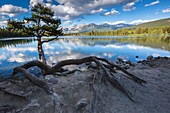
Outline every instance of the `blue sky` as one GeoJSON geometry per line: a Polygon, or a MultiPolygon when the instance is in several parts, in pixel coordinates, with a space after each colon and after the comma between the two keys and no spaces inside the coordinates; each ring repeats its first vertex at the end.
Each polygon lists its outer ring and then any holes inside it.
{"type": "Polygon", "coordinates": [[[111,24],[122,23],[133,24],[137,24],[154,20],[165,18],[169,18],[170,16],[170,0],[1,0],[0,3],[0,26],[5,26],[5,25],[7,21],[6,20],[10,18],[13,18],[17,20],[22,20],[24,16],[29,18],[30,14],[30,8],[38,2],[52,9],[54,12],[56,18],[60,18],[62,21],[62,26],[70,26],[84,24],[92,23],[99,24],[107,23],[111,24]]]}

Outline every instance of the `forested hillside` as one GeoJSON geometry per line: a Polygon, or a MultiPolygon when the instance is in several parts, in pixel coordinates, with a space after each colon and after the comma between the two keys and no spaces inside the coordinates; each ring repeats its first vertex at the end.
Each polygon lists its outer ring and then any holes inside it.
{"type": "Polygon", "coordinates": [[[154,21],[141,24],[131,27],[133,28],[147,28],[145,27],[149,28],[162,27],[170,27],[170,18],[165,18],[167,19],[162,19],[154,21]]]}

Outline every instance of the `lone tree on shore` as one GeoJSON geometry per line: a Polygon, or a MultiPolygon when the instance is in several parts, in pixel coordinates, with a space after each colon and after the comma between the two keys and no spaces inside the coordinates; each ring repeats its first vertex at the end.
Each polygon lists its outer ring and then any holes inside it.
{"type": "Polygon", "coordinates": [[[62,28],[59,29],[60,23],[61,25],[61,20],[59,19],[54,19],[54,12],[49,8],[44,6],[39,3],[35,5],[31,8],[31,17],[27,18],[23,18],[25,19],[21,21],[15,21],[14,19],[10,20],[8,20],[7,29],[12,30],[18,30],[23,29],[23,32],[25,32],[31,36],[36,36],[37,38],[37,39],[41,40],[41,37],[44,36],[58,36],[63,34],[62,32],[62,28]]]}
{"type": "MultiPolygon", "coordinates": [[[[42,5],[38,3],[39,4],[37,4],[31,8],[32,13],[30,18],[25,18],[25,20],[29,25],[26,26],[25,29],[26,27],[26,32],[29,34],[37,37],[38,45],[38,49],[39,57],[40,61],[46,63],[44,53],[42,48],[42,44],[46,41],[42,41],[41,38],[43,36],[57,36],[62,35],[62,28],[59,29],[59,25],[61,24],[61,20],[60,19],[56,19],[52,18],[54,17],[54,12],[50,11],[52,10],[47,7],[43,6],[42,5]]],[[[48,41],[45,42],[47,42],[51,41],[56,38],[54,38],[48,41]]]]}
{"type": "Polygon", "coordinates": [[[62,28],[59,28],[60,24],[61,24],[61,20],[59,19],[54,19],[54,12],[49,8],[42,5],[38,3],[39,4],[34,5],[31,9],[31,17],[27,18],[24,18],[24,20],[20,22],[18,22],[14,20],[9,20],[7,26],[8,29],[16,31],[15,30],[23,29],[22,30],[22,32],[24,32],[29,36],[35,36],[37,37],[38,45],[39,60],[42,62],[46,63],[44,54],[42,46],[43,43],[51,41],[57,38],[58,36],[63,34],[62,32],[62,28]],[[42,41],[42,36],[56,36],[56,37],[47,41],[42,41]]]}
{"type": "MultiPolygon", "coordinates": [[[[46,42],[52,41],[54,39],[51,39],[47,41],[43,41],[41,40],[42,36],[62,35],[62,29],[58,29],[61,23],[59,19],[53,19],[54,14],[49,8],[45,7],[40,4],[38,4],[31,8],[32,14],[33,15],[29,18],[25,18],[25,19],[29,25],[25,24],[25,30],[30,34],[37,37],[38,43],[38,47],[39,57],[41,61],[31,61],[21,66],[17,67],[15,67],[11,76],[12,77],[13,77],[18,73],[22,73],[29,80],[33,83],[42,88],[49,94],[52,95],[54,94],[54,90],[47,83],[28,71],[27,69],[31,67],[37,66],[38,67],[42,70],[43,74],[43,75],[56,74],[60,76],[66,75],[70,73],[74,73],[76,71],[72,70],[65,70],[64,67],[70,65],[79,65],[84,63],[88,63],[89,66],[91,66],[91,62],[95,63],[97,65],[94,67],[92,66],[94,69],[102,71],[102,73],[98,79],[102,82],[107,83],[105,84],[110,84],[115,88],[116,88],[124,94],[131,100],[134,101],[131,97],[130,93],[121,85],[114,75],[117,72],[114,70],[119,70],[123,72],[125,74],[121,74],[131,80],[140,84],[146,83],[146,81],[142,79],[141,79],[134,75],[130,73],[126,70],[120,66],[103,58],[92,56],[87,57],[78,59],[71,59],[62,61],[52,66],[49,65],[42,61],[45,61],[44,53],[42,48],[42,44],[46,42]]],[[[94,97],[93,95],[91,106],[95,105],[96,93],[94,86],[94,82],[96,79],[94,75],[93,78],[92,84],[93,90],[94,97]]]]}

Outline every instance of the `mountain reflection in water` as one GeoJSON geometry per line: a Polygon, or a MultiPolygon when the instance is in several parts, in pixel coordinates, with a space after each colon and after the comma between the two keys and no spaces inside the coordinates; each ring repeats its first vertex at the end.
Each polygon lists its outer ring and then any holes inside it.
{"type": "MultiPolygon", "coordinates": [[[[169,44],[164,44],[166,43],[160,42],[163,44],[156,44],[161,46],[153,46],[154,44],[150,44],[146,45],[146,41],[142,46],[141,42],[139,45],[135,42],[125,41],[124,39],[113,37],[67,37],[61,36],[60,39],[49,42],[42,45],[44,52],[45,57],[47,64],[52,65],[52,64],[62,60],[80,58],[91,55],[95,55],[101,57],[107,58],[107,59],[115,61],[118,57],[123,59],[126,60],[130,60],[136,62],[140,60],[146,59],[147,56],[152,55],[155,57],[158,56],[166,56],[170,57],[170,49],[169,44]],[[136,56],[140,56],[137,59],[136,56]],[[165,47],[162,49],[163,45],[165,47]]],[[[14,67],[17,66],[24,64],[26,62],[33,60],[39,60],[39,58],[37,48],[37,43],[35,39],[34,41],[32,37],[28,39],[6,40],[0,40],[0,76],[5,76],[9,75],[14,67]]],[[[43,40],[46,40],[50,38],[44,37],[43,40]]]]}

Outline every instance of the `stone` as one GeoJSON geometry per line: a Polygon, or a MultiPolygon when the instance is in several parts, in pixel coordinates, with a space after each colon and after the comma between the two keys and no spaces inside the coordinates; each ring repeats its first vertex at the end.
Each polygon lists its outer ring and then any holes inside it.
{"type": "Polygon", "coordinates": [[[117,58],[119,63],[124,63],[124,60],[121,58],[117,58]]]}
{"type": "Polygon", "coordinates": [[[83,98],[77,102],[76,106],[76,110],[80,110],[84,108],[88,105],[88,100],[85,98],[83,98]]]}
{"type": "Polygon", "coordinates": [[[57,84],[58,83],[58,79],[56,78],[52,75],[46,75],[45,78],[45,80],[48,80],[46,81],[52,84],[57,84]]]}
{"type": "Polygon", "coordinates": [[[153,56],[151,55],[152,56],[148,56],[147,59],[149,61],[153,60],[153,56]]]}

